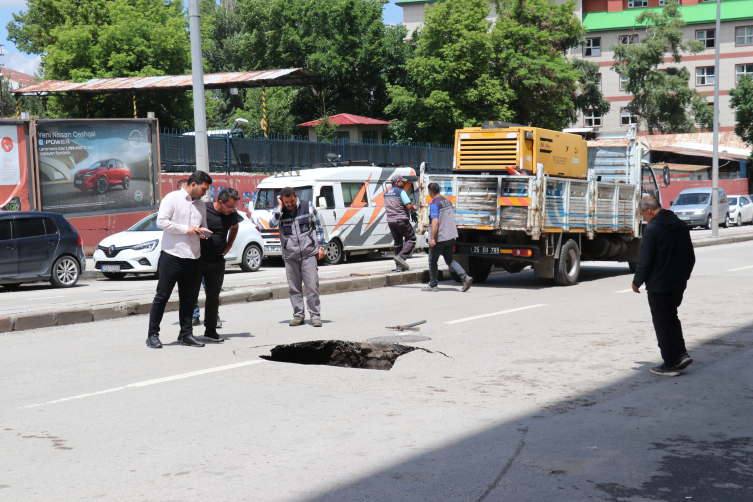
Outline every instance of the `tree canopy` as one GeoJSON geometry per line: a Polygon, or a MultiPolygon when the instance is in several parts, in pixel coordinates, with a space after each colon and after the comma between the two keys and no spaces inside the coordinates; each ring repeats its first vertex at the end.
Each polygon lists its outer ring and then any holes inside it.
{"type": "Polygon", "coordinates": [[[682,29],[686,24],[682,18],[677,2],[671,0],[662,11],[646,10],[636,18],[636,24],[645,24],[645,37],[638,43],[622,43],[612,47],[615,62],[611,68],[626,80],[625,90],[634,97],[627,107],[631,114],[639,117],[649,134],[656,132],[671,133],[694,132],[697,124],[705,129],[712,128],[713,112],[704,97],[688,85],[690,74],[687,68],[673,66],[660,70],[659,66],[663,65],[668,54],[674,64],[682,62],[682,53],[694,54],[704,50],[704,44],[697,40],[684,41],[682,29]]]}
{"type": "Polygon", "coordinates": [[[378,118],[382,117],[388,101],[387,84],[400,82],[404,75],[404,64],[411,46],[402,42],[407,33],[403,26],[385,26],[382,21],[382,11],[385,0],[244,0],[240,5],[240,15],[244,25],[240,53],[245,68],[249,70],[299,67],[311,70],[319,79],[319,84],[306,89],[289,89],[279,92],[285,95],[290,106],[288,112],[298,123],[316,118],[312,114],[318,109],[328,109],[334,114],[344,112],[378,118]]]}
{"type": "Polygon", "coordinates": [[[495,24],[487,20],[490,10],[486,0],[447,0],[434,4],[426,10],[424,25],[414,36],[416,48],[407,64],[408,80],[406,85],[394,85],[390,87],[391,102],[386,111],[398,120],[402,131],[414,133],[413,139],[451,143],[454,130],[461,127],[477,126],[486,120],[500,120],[560,130],[575,119],[575,110],[584,107],[608,110],[608,103],[603,98],[596,82],[597,76],[592,64],[577,62],[566,57],[567,50],[580,44],[584,30],[580,22],[573,14],[575,2],[570,0],[560,5],[550,0],[497,1],[496,6],[498,17],[495,24]]]}
{"type": "MultiPolygon", "coordinates": [[[[134,77],[184,74],[190,67],[189,43],[186,18],[181,1],[167,2],[152,0],[81,0],[75,3],[59,0],[28,0],[28,11],[13,15],[14,21],[8,24],[9,38],[24,52],[43,54],[42,71],[45,78],[83,82],[93,78],[134,77]]],[[[157,95],[138,95],[139,109],[155,111],[162,125],[187,126],[192,120],[190,97],[184,93],[168,93],[157,95]]],[[[91,98],[89,107],[93,117],[128,117],[132,115],[132,103],[130,95],[104,95],[91,98]]],[[[86,117],[86,99],[78,96],[52,96],[47,106],[54,117],[86,117]]]]}
{"type": "MultiPolygon", "coordinates": [[[[748,75],[741,77],[735,88],[731,89],[729,93],[731,97],[730,102],[730,106],[734,111],[736,124],[735,127],[735,134],[741,138],[747,145],[753,145],[753,79],[748,75]]],[[[751,152],[750,161],[753,162],[753,154],[751,152]]]]}

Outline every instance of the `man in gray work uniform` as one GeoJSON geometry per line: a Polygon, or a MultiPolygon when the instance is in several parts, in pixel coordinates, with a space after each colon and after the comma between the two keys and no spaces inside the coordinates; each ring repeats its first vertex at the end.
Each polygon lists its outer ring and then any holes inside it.
{"type": "Polygon", "coordinates": [[[394,261],[404,270],[409,270],[410,267],[406,260],[411,255],[417,240],[416,235],[410,220],[409,211],[418,210],[411,202],[404,189],[406,178],[399,174],[394,174],[391,179],[392,187],[384,192],[384,204],[387,222],[394,240],[394,261]]]}
{"type": "Polygon", "coordinates": [[[321,327],[322,323],[320,315],[319,284],[317,260],[323,259],[326,242],[319,216],[313,204],[308,201],[299,199],[294,189],[286,186],[278,197],[278,207],[274,209],[268,225],[273,228],[280,226],[281,247],[289,289],[290,300],[294,310],[294,316],[288,325],[293,326],[303,325],[305,320],[304,303],[302,295],[302,283],[306,289],[306,304],[314,327],[321,327]]]}
{"type": "Polygon", "coordinates": [[[428,190],[432,201],[430,205],[429,254],[430,278],[429,285],[422,288],[422,291],[438,292],[438,260],[441,255],[447,264],[463,281],[462,291],[466,292],[474,281],[453,258],[453,248],[458,234],[454,217],[454,209],[452,203],[447,199],[441,196],[439,192],[439,187],[437,183],[429,183],[428,190]]]}

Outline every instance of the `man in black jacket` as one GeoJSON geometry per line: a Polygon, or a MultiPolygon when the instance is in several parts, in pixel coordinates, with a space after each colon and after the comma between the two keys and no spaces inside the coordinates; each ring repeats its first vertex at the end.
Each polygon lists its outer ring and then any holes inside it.
{"type": "Polygon", "coordinates": [[[681,325],[677,312],[683,298],[683,294],[695,263],[695,257],[688,227],[671,211],[663,210],[655,197],[647,196],[640,201],[640,213],[648,224],[644,229],[637,268],[632,285],[633,292],[639,293],[640,286],[645,282],[650,309],[658,343],[664,363],[651,369],[652,373],[663,376],[679,376],[681,371],[693,362],[686,350],[681,325]]]}

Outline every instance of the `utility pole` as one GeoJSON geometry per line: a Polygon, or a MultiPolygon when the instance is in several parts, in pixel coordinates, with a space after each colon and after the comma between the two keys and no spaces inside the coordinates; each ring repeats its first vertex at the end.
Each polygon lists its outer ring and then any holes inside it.
{"type": "Polygon", "coordinates": [[[189,21],[192,67],[194,112],[195,130],[196,170],[209,172],[208,144],[206,126],[206,118],[202,49],[200,26],[200,17],[199,0],[189,0],[189,21]]]}
{"type": "Polygon", "coordinates": [[[718,193],[719,181],[719,175],[718,171],[719,163],[718,153],[719,147],[718,143],[719,129],[719,98],[720,64],[720,41],[721,29],[720,24],[721,0],[716,0],[717,6],[715,36],[714,96],[713,129],[712,185],[712,238],[718,238],[718,229],[719,209],[718,205],[719,197],[718,193]]]}

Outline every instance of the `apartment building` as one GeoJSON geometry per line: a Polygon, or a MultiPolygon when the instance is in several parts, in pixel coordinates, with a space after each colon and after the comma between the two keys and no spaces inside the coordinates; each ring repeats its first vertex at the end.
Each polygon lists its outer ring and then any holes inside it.
{"type": "MultiPolygon", "coordinates": [[[[703,52],[693,55],[684,55],[681,65],[687,67],[691,75],[689,85],[702,93],[710,95],[708,101],[713,103],[713,91],[715,79],[720,78],[720,131],[734,131],[734,115],[729,106],[729,92],[742,75],[753,75],[753,0],[723,0],[721,7],[721,31],[718,35],[715,29],[716,3],[696,0],[681,0],[680,12],[687,25],[684,29],[686,39],[702,40],[706,48],[703,52]],[[720,46],[720,69],[714,67],[714,56],[716,44],[720,46]]],[[[631,116],[625,107],[632,98],[624,89],[625,83],[611,68],[613,61],[613,46],[623,43],[637,43],[646,36],[646,31],[635,24],[636,17],[647,9],[661,9],[666,0],[578,0],[575,15],[579,17],[587,30],[586,43],[581,47],[573,49],[570,54],[596,63],[601,67],[602,93],[612,104],[612,110],[602,117],[594,113],[586,113],[574,126],[591,127],[598,131],[611,132],[626,130],[629,125],[636,122],[637,117],[631,116]]],[[[425,9],[435,2],[422,0],[405,0],[397,2],[403,9],[404,23],[411,33],[422,25],[425,9]]],[[[492,10],[489,19],[496,19],[496,13],[492,10]]]]}

